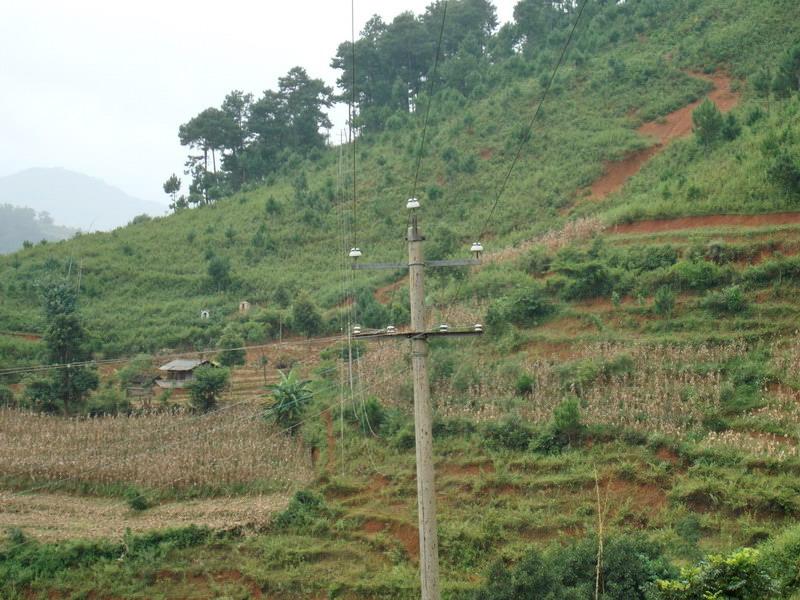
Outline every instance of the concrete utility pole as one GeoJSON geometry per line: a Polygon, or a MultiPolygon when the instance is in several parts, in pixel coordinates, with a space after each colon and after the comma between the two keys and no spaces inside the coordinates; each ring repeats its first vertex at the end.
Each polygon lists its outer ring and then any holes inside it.
{"type": "MultiPolygon", "coordinates": [[[[427,365],[428,344],[426,336],[416,336],[411,339],[411,349],[413,376],[416,464],[418,499],[418,516],[420,555],[421,595],[422,600],[439,600],[438,542],[433,458],[432,411],[427,365]]],[[[419,231],[416,210],[406,236],[408,241],[411,329],[415,332],[425,331],[424,292],[423,279],[424,267],[422,247],[423,238],[419,231]]]]}
{"type": "Polygon", "coordinates": [[[361,255],[360,249],[354,247],[350,252],[354,269],[398,269],[407,267],[409,271],[411,331],[400,333],[391,325],[383,330],[362,332],[360,327],[354,326],[354,337],[380,338],[389,337],[410,339],[413,376],[415,434],[420,560],[421,600],[439,600],[438,540],[433,455],[433,416],[427,367],[428,337],[450,335],[473,335],[482,333],[482,325],[476,324],[469,329],[452,330],[445,324],[440,325],[438,331],[426,331],[423,276],[425,267],[453,267],[480,264],[479,257],[483,249],[477,241],[470,248],[476,259],[424,261],[422,247],[424,239],[418,227],[418,199],[408,199],[407,208],[412,211],[411,222],[407,232],[408,250],[408,265],[389,263],[360,264],[356,261],[361,255]]]}

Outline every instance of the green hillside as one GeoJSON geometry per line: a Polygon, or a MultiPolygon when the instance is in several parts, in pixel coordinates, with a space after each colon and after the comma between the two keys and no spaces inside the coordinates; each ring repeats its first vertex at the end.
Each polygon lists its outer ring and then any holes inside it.
{"type": "MultiPolygon", "coordinates": [[[[2,488],[16,490],[42,485],[97,510],[132,493],[158,505],[195,499],[255,498],[276,491],[295,494],[271,520],[241,526],[181,529],[101,541],[57,543],[34,527],[13,532],[0,565],[0,589],[12,598],[83,595],[146,597],[414,598],[418,596],[413,432],[405,346],[386,343],[357,346],[356,394],[345,398],[347,371],[340,346],[327,339],[308,346],[297,338],[337,335],[350,317],[369,328],[408,323],[407,290],[402,271],[350,271],[347,250],[357,244],[368,262],[404,260],[407,197],[419,196],[428,258],[465,257],[476,238],[487,248],[483,264],[463,272],[433,271],[426,281],[431,323],[485,324],[486,335],[476,341],[430,343],[443,584],[445,598],[594,598],[600,570],[606,598],[799,598],[800,430],[797,323],[800,316],[800,4],[786,0],[636,0],[620,4],[590,1],[551,87],[549,80],[576,17],[576,6],[521,1],[514,23],[487,34],[483,26],[465,35],[472,9],[484,2],[455,2],[436,75],[431,70],[439,3],[419,18],[364,32],[362,43],[376,52],[424,38],[422,74],[395,87],[377,77],[360,97],[357,144],[281,152],[253,143],[228,152],[210,188],[197,170],[189,208],[115,230],[32,247],[0,259],[0,332],[44,332],[39,288],[70,273],[96,358],[213,348],[235,338],[256,345],[287,337],[315,392],[297,440],[314,457],[289,476],[225,474],[224,482],[168,485],[151,475],[62,474],[60,461],[0,470],[2,488]],[[604,567],[597,567],[598,538],[608,541],[604,567]],[[547,88],[546,98],[530,132],[526,128],[547,88]],[[265,170],[247,181],[243,163],[265,170]],[[255,305],[248,314],[237,312],[240,299],[255,305]]],[[[0,333],[0,367],[35,365],[44,360],[44,343],[0,333]]],[[[238,384],[225,406],[257,393],[268,369],[252,355],[233,375],[238,384]]],[[[241,447],[222,434],[198,448],[239,462],[241,447]]],[[[19,399],[31,379],[18,373],[6,378],[19,399]]],[[[270,347],[269,370],[288,360],[283,345],[270,347]]],[[[259,421],[247,436],[282,434],[259,421]]],[[[98,394],[120,386],[110,369],[98,394]]],[[[336,53],[346,82],[348,45],[336,53]]],[[[110,455],[131,456],[108,441],[110,455]]],[[[155,432],[142,446],[160,446],[155,432]]]]}

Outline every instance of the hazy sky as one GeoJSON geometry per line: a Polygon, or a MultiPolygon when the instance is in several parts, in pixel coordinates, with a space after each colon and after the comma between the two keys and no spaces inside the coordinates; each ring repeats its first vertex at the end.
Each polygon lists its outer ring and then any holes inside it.
{"type": "MultiPolygon", "coordinates": [[[[291,0],[287,2],[176,0],[121,2],[105,0],[29,0],[5,3],[0,24],[0,56],[4,57],[0,72],[0,177],[30,167],[63,167],[96,176],[140,198],[167,203],[160,184],[174,171],[181,175],[186,150],[178,144],[177,127],[208,106],[218,106],[228,91],[239,89],[259,95],[264,89],[277,87],[277,79],[297,64],[334,85],[337,73],[328,66],[340,42],[350,38],[350,0],[291,0]]],[[[420,13],[430,0],[354,1],[357,30],[375,12],[389,20],[404,9],[420,13]]],[[[495,0],[501,23],[511,19],[516,0],[495,0]]],[[[339,128],[344,125],[345,110],[334,117],[339,128]]]]}

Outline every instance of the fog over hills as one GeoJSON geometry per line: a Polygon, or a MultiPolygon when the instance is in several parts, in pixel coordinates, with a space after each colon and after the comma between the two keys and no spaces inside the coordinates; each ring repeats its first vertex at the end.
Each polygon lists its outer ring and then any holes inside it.
{"type": "Polygon", "coordinates": [[[167,211],[166,206],[136,198],[97,178],[61,168],[33,168],[0,178],[0,203],[31,208],[38,212],[48,212],[56,224],[88,231],[109,230],[127,223],[135,216],[144,213],[154,216],[160,215],[167,211]]]}

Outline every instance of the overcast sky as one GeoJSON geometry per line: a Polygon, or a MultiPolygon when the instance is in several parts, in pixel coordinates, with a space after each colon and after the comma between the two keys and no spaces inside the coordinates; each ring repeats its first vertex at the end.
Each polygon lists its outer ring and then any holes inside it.
{"type": "MultiPolygon", "coordinates": [[[[179,0],[120,2],[105,0],[29,0],[5,3],[0,28],[0,56],[5,57],[0,72],[0,177],[31,167],[63,167],[98,177],[139,198],[167,203],[160,184],[174,171],[181,175],[186,151],[177,141],[178,126],[208,106],[218,106],[228,91],[239,89],[257,94],[277,86],[277,79],[297,64],[333,85],[337,75],[328,65],[339,43],[350,38],[350,0],[290,0],[286,2],[179,0]]],[[[354,0],[357,30],[375,12],[389,20],[405,9],[420,14],[430,0],[354,0]]],[[[511,19],[516,0],[495,0],[501,23],[511,19]]],[[[338,128],[343,127],[346,110],[334,116],[338,128]]]]}

